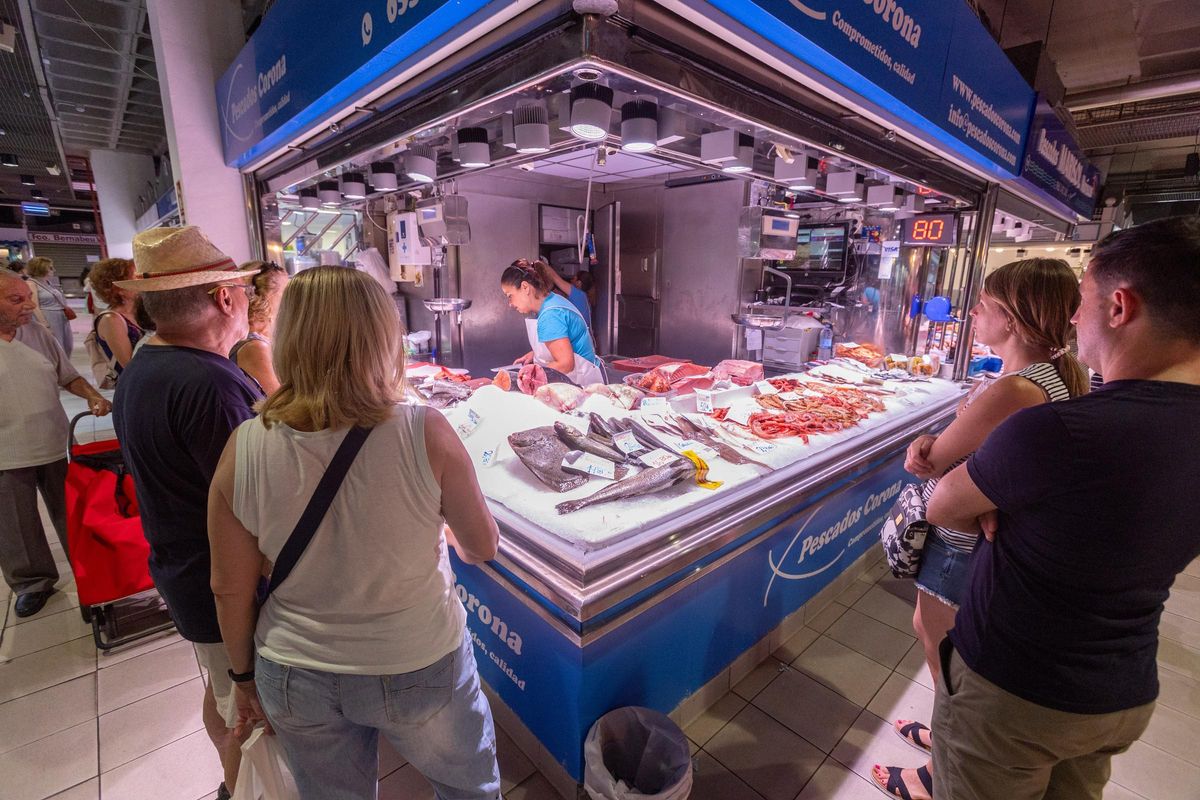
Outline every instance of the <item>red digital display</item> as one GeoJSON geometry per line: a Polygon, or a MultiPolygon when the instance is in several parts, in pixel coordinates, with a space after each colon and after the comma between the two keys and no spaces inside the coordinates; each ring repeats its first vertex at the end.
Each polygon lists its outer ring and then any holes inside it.
{"type": "Polygon", "coordinates": [[[902,244],[909,246],[954,246],[956,242],[956,214],[933,214],[916,216],[903,220],[902,244]]]}

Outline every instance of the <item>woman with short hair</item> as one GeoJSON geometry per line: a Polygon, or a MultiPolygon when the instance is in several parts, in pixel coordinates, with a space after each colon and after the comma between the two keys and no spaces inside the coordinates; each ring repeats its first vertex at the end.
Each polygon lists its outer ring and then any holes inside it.
{"type": "Polygon", "coordinates": [[[45,257],[34,257],[25,264],[24,272],[33,290],[35,303],[35,318],[49,330],[70,357],[73,347],[73,333],[70,326],[70,320],[75,318],[76,314],[69,306],[65,296],[57,285],[53,261],[45,257]]]}
{"type": "Polygon", "coordinates": [[[280,301],[289,279],[287,271],[273,262],[253,261],[242,264],[240,268],[244,270],[257,267],[258,271],[253,278],[254,294],[249,303],[248,312],[249,334],[231,348],[229,356],[241,369],[257,381],[265,394],[269,395],[279,388],[280,384],[272,362],[271,342],[280,301]]]}
{"type": "Polygon", "coordinates": [[[492,715],[481,689],[463,606],[456,596],[448,551],[452,545],[465,563],[479,563],[495,557],[499,531],[486,506],[469,456],[449,423],[435,409],[403,403],[403,338],[396,306],[366,272],[320,266],[298,274],[283,293],[273,348],[281,387],[261,404],[261,415],[237,427],[215,473],[209,500],[212,583],[223,640],[229,653],[239,709],[238,731],[263,718],[280,738],[302,798],[375,798],[378,740],[381,734],[432,783],[439,797],[499,798],[499,782],[492,715]],[[357,429],[369,430],[292,572],[274,565],[334,457],[357,429]],[[287,575],[261,605],[255,599],[260,576],[276,570],[287,575]]]}
{"type": "Polygon", "coordinates": [[[136,276],[134,263],[131,259],[111,258],[97,262],[90,272],[89,279],[92,290],[107,306],[106,310],[99,313],[93,320],[93,328],[96,333],[96,341],[110,361],[112,372],[118,377],[130,360],[138,343],[146,333],[138,323],[136,308],[137,292],[131,289],[119,287],[115,282],[134,280],[136,276]]]}

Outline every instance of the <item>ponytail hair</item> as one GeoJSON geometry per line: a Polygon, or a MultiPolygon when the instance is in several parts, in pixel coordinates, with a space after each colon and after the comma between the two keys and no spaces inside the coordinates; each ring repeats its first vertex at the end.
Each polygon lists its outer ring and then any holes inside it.
{"type": "Polygon", "coordinates": [[[1011,320],[1017,333],[1028,346],[1047,350],[1048,356],[1072,398],[1087,393],[1089,386],[1088,372],[1073,354],[1074,329],[1071,320],[1081,301],[1078,281],[1067,263],[1063,259],[1031,258],[1007,264],[986,276],[983,291],[1003,309],[1011,320]]]}
{"type": "Polygon", "coordinates": [[[551,287],[550,281],[536,270],[526,259],[516,259],[502,274],[500,280],[501,285],[519,289],[522,283],[527,283],[531,285],[536,296],[543,297],[550,293],[551,287]]]}

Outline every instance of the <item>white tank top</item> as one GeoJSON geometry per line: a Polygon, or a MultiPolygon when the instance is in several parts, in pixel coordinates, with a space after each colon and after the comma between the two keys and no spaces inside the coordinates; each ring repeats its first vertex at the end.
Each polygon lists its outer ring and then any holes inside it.
{"type": "MultiPolygon", "coordinates": [[[[441,526],[441,491],[428,463],[424,433],[425,407],[398,405],[392,418],[378,425],[364,444],[319,528],[291,574],[260,611],[255,638],[259,653],[277,663],[337,673],[380,675],[407,673],[430,665],[461,645],[466,614],[456,595],[441,526]]],[[[344,436],[344,430],[302,432],[278,423],[268,430],[257,417],[237,428],[233,513],[258,540],[260,551],[274,563],[344,436]]]]}

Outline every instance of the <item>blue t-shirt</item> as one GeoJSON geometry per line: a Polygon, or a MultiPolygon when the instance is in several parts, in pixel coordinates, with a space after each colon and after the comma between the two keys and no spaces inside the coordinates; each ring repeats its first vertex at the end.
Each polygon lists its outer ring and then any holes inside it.
{"type": "Polygon", "coordinates": [[[568,301],[552,292],[544,300],[537,317],[537,330],[538,340],[544,343],[558,339],[568,338],[575,354],[594,363],[598,363],[591,339],[589,330],[583,318],[568,301]]]}
{"type": "Polygon", "coordinates": [[[113,420],[124,458],[135,484],[143,530],[150,547],[149,568],[158,590],[165,600],[181,635],[189,641],[214,643],[222,641],[210,584],[210,555],[207,531],[207,494],[220,457],[233,429],[254,414],[252,406],[263,394],[237,366],[223,356],[187,347],[147,345],[130,361],[119,380],[113,402],[113,420]]]}
{"type": "Polygon", "coordinates": [[[568,298],[571,304],[577,309],[583,317],[587,327],[590,331],[592,327],[592,316],[590,304],[586,293],[576,286],[572,286],[568,298]]]}
{"type": "Polygon", "coordinates": [[[1103,714],[1151,703],[1159,694],[1156,659],[1159,620],[1173,580],[1200,554],[1200,531],[1192,504],[1200,479],[1200,386],[1160,381],[1122,380],[1107,383],[1090,394],[1017,412],[995,430],[966,464],[974,484],[999,508],[999,527],[994,542],[981,541],[974,553],[968,591],[949,636],[964,662],[975,672],[1010,693],[1047,708],[1078,714],[1103,714]]]}

